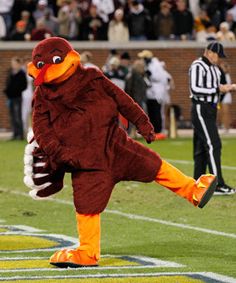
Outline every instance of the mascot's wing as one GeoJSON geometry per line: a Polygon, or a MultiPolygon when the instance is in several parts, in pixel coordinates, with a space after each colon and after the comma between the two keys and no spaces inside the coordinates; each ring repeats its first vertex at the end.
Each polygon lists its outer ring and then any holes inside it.
{"type": "Polygon", "coordinates": [[[63,187],[64,172],[60,171],[53,171],[47,166],[48,162],[47,157],[40,149],[34,137],[32,129],[30,130],[27,137],[28,143],[25,148],[24,159],[24,184],[32,190],[29,193],[33,199],[44,199],[60,191],[63,187]]]}
{"type": "Polygon", "coordinates": [[[107,78],[104,75],[103,83],[103,87],[106,91],[115,101],[118,107],[118,109],[121,115],[129,121],[133,123],[136,127],[137,128],[139,133],[143,136],[148,143],[150,143],[155,140],[155,135],[153,126],[150,122],[149,118],[139,105],[127,94],[113,83],[107,78]]]}

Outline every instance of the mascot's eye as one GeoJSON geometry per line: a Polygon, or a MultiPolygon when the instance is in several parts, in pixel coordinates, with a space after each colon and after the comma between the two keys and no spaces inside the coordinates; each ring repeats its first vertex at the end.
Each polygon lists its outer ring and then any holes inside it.
{"type": "Polygon", "coordinates": [[[37,65],[36,65],[38,69],[40,69],[46,64],[42,61],[37,62],[37,65]]]}
{"type": "Polygon", "coordinates": [[[62,58],[59,56],[53,56],[53,60],[52,58],[54,64],[58,64],[62,62],[62,58]]]}

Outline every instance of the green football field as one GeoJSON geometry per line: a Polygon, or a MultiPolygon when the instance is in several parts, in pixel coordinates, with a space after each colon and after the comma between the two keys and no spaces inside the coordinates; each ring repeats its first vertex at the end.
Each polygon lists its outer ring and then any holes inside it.
{"type": "MultiPolygon", "coordinates": [[[[146,283],[161,282],[165,283],[236,282],[236,194],[231,196],[214,196],[204,209],[195,208],[191,204],[155,183],[146,184],[134,182],[122,182],[116,186],[106,211],[102,215],[102,237],[101,242],[102,256],[99,267],[62,270],[49,265],[48,259],[55,251],[63,247],[76,246],[77,236],[74,207],[72,201],[72,191],[70,183],[70,175],[66,176],[65,186],[62,191],[49,200],[39,201],[32,200],[28,194],[28,188],[23,185],[23,154],[25,142],[14,142],[0,141],[0,151],[1,157],[0,172],[0,282],[77,282],[86,283],[90,282],[117,283],[146,283]]],[[[165,159],[187,174],[192,175],[193,170],[191,138],[174,139],[155,142],[149,146],[156,151],[165,159]]],[[[236,186],[236,138],[225,138],[221,141],[223,145],[222,160],[224,178],[229,185],[236,186]]]]}

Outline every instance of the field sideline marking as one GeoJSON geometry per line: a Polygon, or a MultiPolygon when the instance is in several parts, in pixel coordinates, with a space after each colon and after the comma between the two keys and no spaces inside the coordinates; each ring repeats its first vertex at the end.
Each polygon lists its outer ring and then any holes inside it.
{"type": "Polygon", "coordinates": [[[67,246],[66,247],[74,249],[78,246],[78,241],[76,238],[60,234],[54,234],[50,233],[46,234],[38,233],[29,233],[22,231],[19,231],[11,233],[11,232],[0,233],[0,236],[10,236],[14,235],[23,236],[42,237],[46,239],[47,240],[53,241],[57,240],[59,242],[55,242],[56,245],[51,247],[52,248],[42,248],[32,249],[12,250],[0,250],[0,254],[4,253],[5,254],[12,254],[26,252],[26,253],[31,252],[37,252],[44,251],[42,252],[49,251],[54,251],[58,250],[58,248],[67,246]]]}
{"type": "MultiPolygon", "coordinates": [[[[156,218],[147,217],[145,216],[126,213],[116,210],[112,210],[106,209],[105,212],[108,213],[122,216],[131,219],[140,220],[148,222],[152,222],[161,224],[169,226],[177,227],[183,229],[195,230],[196,231],[225,237],[232,238],[236,239],[236,234],[223,232],[220,231],[203,228],[180,223],[176,223],[156,218]]],[[[49,198],[46,200],[50,201],[63,204],[69,205],[73,205],[73,202],[54,198],[49,198]]],[[[0,187],[0,189],[6,192],[13,194],[25,196],[29,197],[29,195],[25,193],[18,191],[14,191],[6,189],[0,187]]]]}
{"type": "Polygon", "coordinates": [[[90,278],[117,278],[138,277],[155,277],[160,276],[158,277],[167,276],[174,276],[197,275],[205,277],[210,279],[217,280],[223,283],[236,283],[236,279],[223,275],[210,272],[161,272],[158,272],[154,273],[129,273],[121,274],[123,273],[115,274],[89,274],[73,275],[65,274],[67,275],[41,276],[22,276],[4,277],[0,277],[0,281],[19,280],[50,279],[74,279],[79,278],[77,279],[90,278]]]}
{"type": "MultiPolygon", "coordinates": [[[[181,268],[186,267],[185,265],[170,261],[163,260],[150,257],[143,256],[123,255],[113,255],[105,254],[107,255],[102,255],[101,258],[103,260],[107,258],[117,259],[124,260],[129,263],[136,263],[140,265],[119,265],[109,266],[101,265],[98,267],[86,267],[86,270],[108,269],[130,268],[168,268],[181,268]]],[[[5,258],[0,258],[0,262],[3,261],[20,261],[20,260],[24,261],[42,259],[40,260],[48,259],[48,257],[3,257],[5,258]]],[[[47,271],[48,268],[30,268],[29,270],[43,270],[47,271]]],[[[20,271],[18,270],[26,271],[27,269],[22,268],[20,269],[12,269],[12,268],[8,270],[20,271]]],[[[58,268],[56,269],[61,271],[66,270],[63,268],[58,268]]],[[[1,272],[6,272],[7,269],[0,269],[1,272]]],[[[55,269],[50,269],[50,271],[54,270],[55,272],[55,269]]]]}
{"type": "MultiPolygon", "coordinates": [[[[166,159],[165,160],[171,163],[185,164],[187,165],[191,164],[192,165],[195,163],[192,161],[185,160],[181,160],[169,159],[168,158],[166,159]]],[[[236,170],[236,167],[235,166],[231,166],[223,165],[222,166],[221,165],[222,169],[230,170],[234,170],[232,171],[236,170]]]]}
{"type": "MultiPolygon", "coordinates": [[[[92,267],[88,267],[82,268],[83,271],[88,270],[97,271],[104,270],[108,270],[127,269],[145,269],[164,268],[172,268],[176,266],[155,266],[151,265],[141,266],[133,266],[129,265],[131,266],[110,266],[104,267],[106,266],[92,267]]],[[[44,267],[46,268],[32,268],[12,269],[1,269],[0,272],[3,273],[13,273],[20,272],[18,273],[25,272],[48,272],[52,271],[53,272],[57,271],[62,272],[67,272],[67,269],[59,268],[48,268],[44,267]]],[[[71,271],[81,270],[81,268],[74,268],[72,269],[68,269],[71,271]]]]}
{"type": "Polygon", "coordinates": [[[8,261],[6,260],[10,261],[9,260],[13,261],[26,260],[44,260],[49,258],[45,256],[35,256],[31,257],[33,256],[28,257],[22,256],[24,257],[0,257],[0,261],[8,261]]]}
{"type": "Polygon", "coordinates": [[[155,218],[148,217],[144,216],[131,214],[129,213],[125,213],[115,210],[105,210],[105,212],[122,216],[127,218],[149,222],[153,222],[169,226],[172,226],[180,228],[185,229],[195,230],[199,232],[202,232],[210,234],[218,235],[226,237],[235,238],[236,240],[236,234],[231,233],[227,233],[219,231],[203,228],[193,226],[179,223],[176,223],[159,219],[155,218]]]}

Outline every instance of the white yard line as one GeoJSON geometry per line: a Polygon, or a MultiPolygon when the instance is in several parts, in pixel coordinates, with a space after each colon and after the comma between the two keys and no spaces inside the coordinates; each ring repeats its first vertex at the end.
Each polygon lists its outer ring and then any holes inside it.
{"type": "MultiPolygon", "coordinates": [[[[155,272],[153,273],[129,273],[105,274],[101,273],[97,274],[83,274],[71,275],[67,274],[63,275],[54,275],[30,276],[20,276],[4,277],[0,277],[0,281],[20,280],[24,280],[51,279],[74,279],[103,278],[113,278],[142,277],[146,278],[151,277],[173,276],[201,276],[206,279],[209,279],[216,280],[223,283],[236,283],[236,279],[231,277],[226,276],[210,272],[155,272]]],[[[71,269],[67,269],[66,271],[71,271],[71,269]]]]}
{"type": "MultiPolygon", "coordinates": [[[[170,159],[166,158],[168,159],[164,159],[167,161],[171,163],[184,164],[188,165],[192,165],[194,164],[193,161],[184,160],[180,160],[170,159]]],[[[222,167],[221,165],[222,169],[229,170],[234,170],[232,171],[236,170],[236,167],[234,166],[230,166],[222,165],[222,167]]]]}
{"type": "MultiPolygon", "coordinates": [[[[123,212],[116,210],[112,210],[106,209],[105,212],[108,213],[121,216],[127,218],[131,219],[138,220],[155,223],[171,226],[183,229],[194,230],[198,232],[201,232],[209,234],[231,238],[232,238],[236,239],[236,234],[230,233],[209,229],[198,227],[193,226],[185,224],[168,221],[156,218],[148,217],[140,215],[132,214],[123,212]]],[[[52,201],[52,202],[64,204],[74,206],[73,202],[54,198],[48,198],[47,201],[52,201]]],[[[17,191],[10,190],[3,188],[0,187],[1,190],[6,191],[9,193],[19,195],[30,197],[29,196],[28,194],[17,191]]]]}
{"type": "Polygon", "coordinates": [[[48,257],[38,256],[31,256],[29,257],[25,256],[21,257],[23,256],[19,257],[0,257],[0,262],[3,261],[13,261],[28,260],[48,260],[48,257]]]}
{"type": "MultiPolygon", "coordinates": [[[[8,228],[10,226],[13,228],[14,228],[18,229],[14,232],[11,233],[15,234],[17,234],[22,231],[25,231],[29,233],[40,233],[44,231],[44,230],[39,229],[32,227],[24,225],[5,225],[1,225],[2,228],[8,228]]],[[[5,232],[2,233],[5,234],[5,232]]],[[[10,233],[12,232],[10,232],[8,232],[10,233]]],[[[1,232],[0,234],[2,234],[1,232]]]]}
{"type": "MultiPolygon", "coordinates": [[[[166,265],[156,266],[150,265],[134,266],[136,265],[122,266],[104,266],[94,267],[74,268],[70,268],[69,270],[71,271],[90,270],[94,271],[107,270],[134,269],[142,269],[165,268],[171,268],[180,267],[178,266],[168,266],[168,264],[166,265]]],[[[18,273],[25,272],[54,272],[56,271],[61,272],[65,272],[66,270],[62,268],[56,268],[50,267],[52,268],[35,268],[9,269],[0,269],[0,273],[13,273],[20,272],[18,273]]]]}
{"type": "MultiPolygon", "coordinates": [[[[165,268],[169,267],[170,268],[181,268],[185,267],[185,265],[170,261],[166,261],[154,258],[142,256],[124,255],[111,255],[107,254],[101,256],[101,259],[109,258],[116,259],[124,261],[126,261],[128,264],[113,266],[102,266],[102,265],[98,267],[86,267],[86,270],[90,270],[105,269],[134,268],[132,267],[139,268],[157,268],[155,267],[161,268],[161,267],[165,268]],[[134,263],[140,264],[138,266],[134,265],[131,264],[134,263]]],[[[3,261],[21,261],[42,260],[49,259],[46,257],[2,257],[4,258],[0,258],[0,262],[3,261]]],[[[0,269],[0,272],[12,272],[17,270],[18,271],[42,271],[40,270],[49,271],[56,271],[52,268],[45,267],[43,268],[20,268],[12,269],[14,268],[8,269],[0,269]]],[[[65,269],[61,268],[57,268],[56,270],[63,271],[65,271],[65,269]]]]}
{"type": "Polygon", "coordinates": [[[122,212],[115,210],[106,210],[107,213],[115,214],[121,216],[131,219],[140,220],[148,222],[152,222],[162,224],[164,225],[178,227],[178,228],[194,230],[200,232],[217,235],[236,239],[236,234],[231,233],[227,233],[219,231],[203,228],[180,223],[176,223],[160,219],[154,218],[138,215],[127,213],[122,212]]]}

